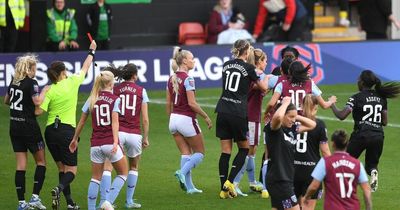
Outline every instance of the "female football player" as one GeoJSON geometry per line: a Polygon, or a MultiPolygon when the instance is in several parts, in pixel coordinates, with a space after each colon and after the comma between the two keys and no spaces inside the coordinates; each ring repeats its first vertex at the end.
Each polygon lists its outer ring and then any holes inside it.
{"type": "Polygon", "coordinates": [[[387,115],[387,99],[399,96],[400,92],[400,85],[396,83],[390,83],[382,84],[379,78],[370,70],[363,70],[358,79],[358,86],[359,92],[350,97],[342,110],[338,110],[335,105],[331,107],[337,119],[344,120],[351,112],[354,120],[354,129],[351,135],[347,151],[353,157],[358,158],[365,149],[365,167],[367,172],[371,177],[370,183],[372,192],[376,191],[378,187],[378,163],[383,149],[384,137],[383,126],[386,126],[388,122],[387,115]]]}
{"type": "Polygon", "coordinates": [[[92,177],[88,189],[88,210],[96,210],[96,202],[101,178],[103,171],[104,163],[106,159],[110,160],[117,172],[117,176],[114,180],[106,201],[104,201],[100,207],[103,209],[114,209],[112,205],[124,184],[128,175],[126,160],[120,147],[118,134],[119,128],[120,98],[112,93],[114,82],[114,76],[112,72],[108,71],[102,71],[96,78],[96,79],[89,97],[82,109],[82,114],[74,135],[69,147],[70,152],[72,153],[76,151],[78,144],[78,139],[90,112],[92,120],[92,130],[90,155],[92,164],[92,177]]]}
{"type": "Polygon", "coordinates": [[[183,50],[176,46],[173,51],[172,66],[174,73],[169,79],[167,84],[166,99],[166,111],[169,118],[169,129],[175,140],[177,146],[181,154],[181,168],[174,173],[179,182],[181,188],[189,194],[200,193],[203,191],[196,189],[192,182],[191,171],[194,167],[202,162],[204,155],[204,146],[202,134],[196,118],[197,114],[203,117],[208,126],[209,130],[212,126],[212,121],[197,103],[195,96],[195,83],[194,78],[188,75],[189,71],[194,68],[195,63],[193,54],[187,50],[183,50]]]}
{"type": "Polygon", "coordinates": [[[36,65],[38,61],[35,55],[27,54],[18,58],[15,67],[15,74],[12,80],[5,97],[4,102],[10,106],[10,136],[15,154],[16,160],[15,184],[19,202],[18,209],[26,209],[30,206],[40,209],[47,209],[41,202],[39,195],[41,189],[45,178],[46,167],[45,154],[45,147],[40,129],[35,114],[35,106],[39,106],[43,102],[45,94],[48,89],[47,85],[39,94],[39,87],[37,82],[34,78],[36,74],[36,65]],[[27,204],[24,197],[25,189],[25,177],[27,161],[27,149],[31,152],[36,163],[36,168],[34,178],[34,185],[31,199],[27,204]]]}

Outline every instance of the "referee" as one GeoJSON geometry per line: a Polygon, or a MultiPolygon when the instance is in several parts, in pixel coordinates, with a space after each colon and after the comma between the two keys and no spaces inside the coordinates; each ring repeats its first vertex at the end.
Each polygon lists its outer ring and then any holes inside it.
{"type": "Polygon", "coordinates": [[[219,170],[221,186],[220,198],[224,199],[231,197],[236,197],[237,193],[233,184],[234,179],[243,166],[249,150],[249,144],[246,135],[248,131],[247,108],[247,95],[252,81],[256,83],[262,91],[266,92],[267,88],[265,83],[260,81],[255,71],[255,66],[250,64],[246,63],[253,49],[248,41],[239,39],[235,42],[231,51],[233,55],[234,59],[224,63],[222,72],[223,82],[222,86],[223,90],[216,108],[217,115],[216,126],[216,135],[221,141],[221,155],[219,161],[219,170]],[[228,178],[229,161],[232,150],[232,140],[237,143],[239,150],[232,164],[232,168],[228,178]]]}
{"type": "Polygon", "coordinates": [[[92,41],[88,55],[79,73],[67,76],[67,70],[63,62],[59,61],[53,62],[47,72],[48,77],[52,82],[51,88],[46,94],[44,101],[40,107],[40,112],[44,111],[48,112],[48,118],[45,131],[45,137],[46,143],[51,154],[58,167],[59,173],[59,184],[51,190],[52,198],[52,205],[53,209],[59,209],[60,195],[62,190],[67,201],[67,209],[69,210],[80,209],[73,201],[71,195],[70,184],[73,180],[76,174],[77,168],[77,150],[73,154],[69,150],[69,145],[74,135],[76,124],[76,110],[79,88],[83,81],[93,60],[95,50],[97,46],[94,40],[92,41]]]}

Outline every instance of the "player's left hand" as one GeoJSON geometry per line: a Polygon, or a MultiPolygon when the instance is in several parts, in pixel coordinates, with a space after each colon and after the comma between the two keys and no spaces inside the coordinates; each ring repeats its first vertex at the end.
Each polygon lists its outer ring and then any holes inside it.
{"type": "Polygon", "coordinates": [[[117,151],[119,145],[117,144],[119,143],[113,143],[113,147],[111,151],[112,154],[115,154],[117,151]]]}
{"type": "Polygon", "coordinates": [[[207,122],[208,129],[211,129],[212,127],[212,123],[211,119],[207,116],[207,118],[205,118],[206,124],[207,122]]]}
{"type": "Polygon", "coordinates": [[[149,138],[144,138],[146,139],[143,139],[142,143],[142,147],[145,148],[146,148],[150,145],[148,139],[149,138]]]}
{"type": "Polygon", "coordinates": [[[78,146],[78,141],[75,139],[73,139],[70,144],[69,147],[70,152],[73,153],[75,152],[78,146]]]}

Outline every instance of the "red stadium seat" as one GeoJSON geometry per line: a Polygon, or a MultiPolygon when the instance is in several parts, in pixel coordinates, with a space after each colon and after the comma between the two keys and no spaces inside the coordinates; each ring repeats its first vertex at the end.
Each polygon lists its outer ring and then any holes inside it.
{"type": "Polygon", "coordinates": [[[204,29],[201,23],[195,22],[184,22],[179,24],[179,36],[178,40],[179,44],[188,45],[198,45],[205,44],[206,40],[204,29]]]}

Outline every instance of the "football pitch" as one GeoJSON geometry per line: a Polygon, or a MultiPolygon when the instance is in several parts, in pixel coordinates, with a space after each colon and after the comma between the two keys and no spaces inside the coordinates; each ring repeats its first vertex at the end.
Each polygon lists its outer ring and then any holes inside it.
{"type": "MultiPolygon", "coordinates": [[[[199,118],[200,125],[202,129],[206,151],[204,161],[193,170],[193,179],[197,188],[203,190],[203,194],[188,195],[180,189],[174,174],[180,164],[180,155],[173,139],[168,130],[168,118],[165,112],[165,91],[148,91],[150,102],[149,106],[150,128],[149,138],[150,146],[143,151],[142,158],[139,167],[139,177],[135,194],[135,200],[142,205],[142,209],[188,209],[192,210],[201,209],[270,209],[270,199],[262,199],[258,193],[250,193],[248,197],[241,197],[223,200],[219,199],[219,185],[218,163],[220,152],[219,140],[215,136],[215,117],[214,108],[221,92],[220,89],[203,89],[197,87],[196,96],[198,102],[214,122],[214,126],[211,130],[207,129],[203,119],[199,118]]],[[[400,133],[400,99],[389,100],[388,109],[388,118],[389,124],[385,129],[385,142],[384,149],[379,166],[379,186],[378,191],[372,194],[373,205],[374,209],[383,210],[399,209],[399,197],[400,181],[399,175],[400,147],[399,139],[400,133]]],[[[0,163],[0,210],[17,209],[17,199],[14,182],[15,166],[15,159],[9,136],[9,107],[3,104],[0,107],[0,152],[1,156],[0,163]]],[[[87,209],[87,190],[91,175],[91,167],[89,154],[91,129],[90,120],[87,120],[85,128],[82,133],[78,154],[78,172],[72,185],[72,196],[82,209],[87,209]]],[[[50,154],[46,150],[47,167],[46,178],[40,196],[47,209],[51,209],[50,189],[58,184],[58,172],[50,154]]],[[[353,85],[338,85],[320,86],[323,92],[323,96],[326,100],[331,95],[336,95],[338,99],[337,107],[342,108],[349,96],[357,92],[357,86],[353,85]]],[[[350,135],[353,124],[351,115],[344,122],[335,118],[331,110],[324,110],[320,109],[318,115],[327,125],[329,138],[335,129],[346,129],[350,135]]],[[[35,168],[33,158],[29,156],[26,178],[26,188],[25,199],[29,200],[31,196],[35,168]]],[[[116,201],[117,209],[124,209],[125,191],[125,186],[116,201]]],[[[81,93],[79,97],[77,117],[78,122],[80,115],[80,110],[89,95],[81,93]]],[[[260,144],[256,159],[256,177],[258,177],[260,161],[264,147],[260,144]]],[[[243,192],[248,192],[247,174],[242,179],[241,188],[243,192]]],[[[46,114],[38,118],[43,133],[46,118],[46,114]]],[[[65,199],[61,197],[61,209],[66,209],[65,199]]],[[[360,187],[358,189],[359,199],[364,207],[360,187]]],[[[322,209],[322,200],[317,203],[317,209],[322,209]]],[[[270,99],[270,93],[264,100],[264,105],[270,99]]],[[[233,155],[238,151],[235,149],[233,155]]],[[[364,152],[361,158],[363,160],[364,152]]]]}

